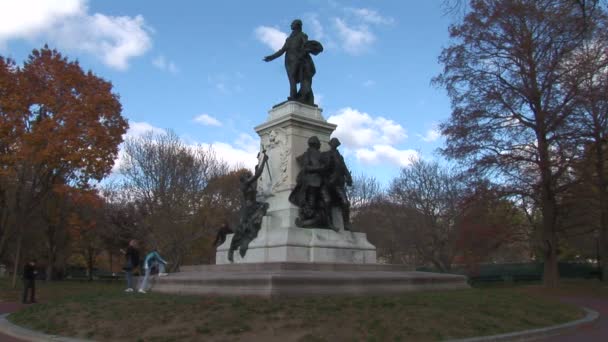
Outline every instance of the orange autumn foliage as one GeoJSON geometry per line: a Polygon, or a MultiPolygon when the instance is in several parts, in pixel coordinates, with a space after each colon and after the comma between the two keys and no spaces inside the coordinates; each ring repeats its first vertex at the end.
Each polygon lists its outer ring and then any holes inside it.
{"type": "Polygon", "coordinates": [[[39,208],[42,202],[49,197],[57,184],[66,184],[85,189],[91,180],[100,180],[110,172],[118,153],[118,147],[128,126],[126,119],[121,116],[122,109],[118,95],[112,92],[112,84],[89,71],[84,72],[77,61],[70,61],[58,52],[46,46],[39,50],[34,50],[20,68],[14,61],[0,56],[0,255],[12,228],[21,236],[28,223],[30,213],[39,208]]]}

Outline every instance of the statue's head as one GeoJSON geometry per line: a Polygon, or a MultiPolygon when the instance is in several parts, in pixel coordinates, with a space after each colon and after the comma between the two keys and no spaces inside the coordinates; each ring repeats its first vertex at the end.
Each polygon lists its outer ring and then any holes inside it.
{"type": "Polygon", "coordinates": [[[293,30],[297,30],[301,31],[302,29],[302,25],[303,25],[301,20],[300,19],[296,19],[292,21],[291,25],[291,29],[293,30]]]}
{"type": "Polygon", "coordinates": [[[330,138],[329,144],[332,148],[336,148],[341,145],[341,143],[338,138],[332,138],[331,140],[330,138]]]}
{"type": "Polygon", "coordinates": [[[245,182],[246,181],[252,177],[254,176],[250,170],[246,170],[242,172],[239,178],[241,182],[245,182]]]}
{"type": "Polygon", "coordinates": [[[320,149],[320,141],[317,136],[313,136],[308,139],[308,146],[316,149],[320,149]]]}

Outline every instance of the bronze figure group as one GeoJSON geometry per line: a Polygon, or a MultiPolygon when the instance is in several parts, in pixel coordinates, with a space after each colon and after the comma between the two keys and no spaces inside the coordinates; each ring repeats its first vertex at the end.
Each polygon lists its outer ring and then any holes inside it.
{"type": "Polygon", "coordinates": [[[339,227],[336,226],[332,217],[332,207],[338,206],[341,210],[344,230],[350,230],[350,204],[346,191],[346,186],[352,186],[352,178],[341,154],[337,149],[341,142],[336,137],[329,140],[330,150],[325,152],[320,152],[321,145],[317,136],[311,136],[308,141],[308,149],[296,159],[300,169],[297,178],[296,186],[289,196],[289,201],[300,208],[299,215],[295,223],[299,227],[329,228],[339,232],[339,227]]]}

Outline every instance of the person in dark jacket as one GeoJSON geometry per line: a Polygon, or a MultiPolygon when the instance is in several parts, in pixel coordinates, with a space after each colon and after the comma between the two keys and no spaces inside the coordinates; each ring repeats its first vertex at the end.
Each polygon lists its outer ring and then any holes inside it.
{"type": "Polygon", "coordinates": [[[138,244],[136,240],[131,240],[126,250],[121,249],[120,251],[125,255],[125,265],[122,267],[125,272],[127,283],[127,287],[125,292],[134,292],[133,283],[133,270],[139,266],[139,257],[138,244]]]}
{"type": "Polygon", "coordinates": [[[31,260],[24,266],[23,275],[23,281],[24,285],[23,288],[22,303],[27,304],[27,295],[29,289],[30,295],[30,303],[36,303],[35,296],[35,279],[37,274],[36,265],[36,260],[31,260]]]}

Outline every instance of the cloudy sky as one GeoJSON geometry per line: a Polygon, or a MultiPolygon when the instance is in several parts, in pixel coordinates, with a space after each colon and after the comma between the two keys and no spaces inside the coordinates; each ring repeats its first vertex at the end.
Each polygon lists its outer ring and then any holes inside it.
{"type": "Polygon", "coordinates": [[[222,157],[234,164],[254,165],[259,141],[253,127],[263,122],[271,106],[286,99],[288,86],[282,58],[266,64],[261,59],[282,46],[292,20],[301,17],[308,37],[324,44],[325,51],[314,58],[317,69],[313,84],[316,100],[327,120],[339,126],[333,134],[343,142],[341,149],[353,173],[366,173],[386,182],[413,158],[440,159],[435,151],[443,142],[436,129],[438,123],[448,118],[450,109],[446,91],[432,87],[430,80],[442,70],[436,59],[442,48],[448,44],[448,24],[453,18],[443,16],[440,7],[441,0],[419,1],[336,1],[332,0],[268,1],[224,0],[220,1],[70,0],[0,0],[0,55],[13,58],[20,64],[32,50],[47,44],[114,84],[114,91],[120,94],[124,115],[130,122],[130,136],[150,130],[172,129],[188,143],[211,144],[222,157]]]}

